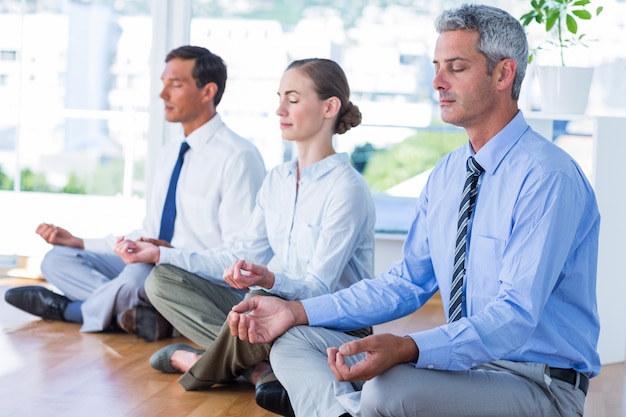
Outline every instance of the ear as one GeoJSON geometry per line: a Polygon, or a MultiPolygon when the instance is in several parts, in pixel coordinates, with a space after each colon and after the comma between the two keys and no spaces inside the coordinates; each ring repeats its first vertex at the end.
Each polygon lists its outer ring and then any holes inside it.
{"type": "Polygon", "coordinates": [[[213,82],[210,82],[205,85],[201,90],[202,97],[202,101],[206,103],[206,102],[210,102],[212,103],[216,94],[217,94],[218,88],[217,84],[213,82]]]}
{"type": "Polygon", "coordinates": [[[510,58],[506,58],[499,62],[494,71],[496,86],[499,91],[503,91],[512,88],[513,82],[515,77],[517,64],[514,60],[510,58]]]}
{"type": "Polygon", "coordinates": [[[325,100],[325,113],[324,113],[326,118],[332,118],[336,116],[341,108],[341,103],[340,99],[334,96],[325,100]]]}

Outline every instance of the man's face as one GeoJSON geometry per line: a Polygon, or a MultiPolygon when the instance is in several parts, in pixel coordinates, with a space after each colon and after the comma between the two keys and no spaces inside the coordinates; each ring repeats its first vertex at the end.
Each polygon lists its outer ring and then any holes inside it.
{"type": "Polygon", "coordinates": [[[192,76],[192,70],[196,60],[186,60],[175,58],[167,62],[161,77],[163,84],[163,88],[160,95],[164,102],[165,117],[168,122],[181,122],[185,127],[188,125],[197,125],[194,129],[205,122],[199,124],[198,120],[203,119],[206,110],[206,94],[205,89],[198,89],[195,81],[192,76]]]}
{"type": "Polygon", "coordinates": [[[433,86],[439,94],[441,117],[443,121],[465,128],[470,128],[484,121],[493,110],[492,106],[496,105],[495,95],[497,91],[495,76],[487,74],[487,59],[477,51],[479,36],[477,31],[456,30],[442,32],[437,40],[434,57],[435,75],[433,86]]]}

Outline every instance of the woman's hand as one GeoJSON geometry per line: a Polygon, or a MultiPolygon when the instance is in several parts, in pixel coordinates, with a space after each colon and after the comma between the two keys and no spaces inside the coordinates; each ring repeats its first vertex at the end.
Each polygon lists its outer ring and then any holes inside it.
{"type": "Polygon", "coordinates": [[[234,288],[241,289],[248,288],[252,286],[257,286],[269,289],[273,287],[275,279],[274,275],[265,265],[261,265],[249,263],[243,260],[238,260],[224,271],[223,277],[226,282],[234,288]]]}

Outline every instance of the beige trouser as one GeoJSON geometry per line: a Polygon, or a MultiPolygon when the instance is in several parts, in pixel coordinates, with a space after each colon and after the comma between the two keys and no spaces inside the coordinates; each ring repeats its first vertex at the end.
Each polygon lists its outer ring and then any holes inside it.
{"type": "MultiPolygon", "coordinates": [[[[252,344],[232,336],[226,322],[227,314],[242,298],[240,294],[179,268],[169,265],[160,265],[155,268],[146,281],[146,291],[150,300],[158,311],[183,335],[206,349],[200,359],[179,379],[179,383],[187,390],[195,390],[206,389],[215,384],[231,381],[263,360],[269,360],[270,344],[252,344]]],[[[358,337],[363,337],[371,333],[371,327],[348,333],[358,337]]],[[[249,291],[246,297],[258,295],[274,296],[262,290],[249,291]]]]}
{"type": "MultiPolygon", "coordinates": [[[[179,379],[179,383],[187,390],[196,390],[208,388],[215,384],[231,381],[244,371],[253,367],[258,363],[264,360],[269,360],[270,344],[253,344],[232,336],[228,326],[224,325],[219,335],[211,347],[207,349],[198,361],[179,379]]],[[[372,328],[366,328],[349,332],[350,336],[364,337],[372,333],[372,328]]],[[[262,291],[250,292],[250,296],[259,295],[270,295],[262,291]]]]}
{"type": "Polygon", "coordinates": [[[156,265],[145,282],[145,291],[151,303],[180,333],[197,344],[206,348],[212,345],[226,320],[228,314],[233,306],[241,301],[246,290],[235,290],[213,282],[179,268],[169,265],[156,265]]]}
{"type": "Polygon", "coordinates": [[[179,383],[188,391],[208,388],[215,384],[230,381],[237,377],[245,370],[253,367],[258,363],[269,358],[270,344],[253,344],[232,336],[229,328],[225,323],[214,343],[208,348],[197,362],[179,379],[179,383]]]}
{"type": "MultiPolygon", "coordinates": [[[[233,290],[171,265],[157,265],[146,281],[145,288],[149,298],[157,310],[184,336],[206,349],[200,360],[186,373],[180,378],[180,382],[186,390],[196,390],[210,387],[212,384],[233,380],[243,371],[268,358],[270,346],[250,344],[232,336],[226,322],[227,315],[233,306],[242,300],[244,291],[233,290]]],[[[250,291],[247,296],[270,295],[263,291],[250,291]]]]}

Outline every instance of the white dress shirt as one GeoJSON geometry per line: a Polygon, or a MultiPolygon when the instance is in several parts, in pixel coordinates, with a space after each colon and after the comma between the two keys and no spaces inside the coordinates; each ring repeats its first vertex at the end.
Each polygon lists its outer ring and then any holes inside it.
{"type": "MultiPolygon", "coordinates": [[[[158,238],[161,216],[172,171],[177,159],[181,142],[185,139],[191,147],[186,154],[178,182],[176,197],[177,214],[171,243],[174,247],[192,250],[201,250],[214,247],[227,242],[232,242],[243,230],[250,218],[255,202],[255,196],[265,176],[265,168],[261,155],[251,142],[239,136],[226,126],[218,113],[211,120],[194,131],[188,137],[166,143],[161,150],[155,168],[153,190],[147,203],[143,227],[126,234],[126,238],[135,240],[141,237],[158,238]]],[[[85,249],[93,252],[112,253],[117,237],[110,235],[100,239],[84,239],[85,249]]]]}
{"type": "Polygon", "coordinates": [[[373,275],[375,209],[370,190],[361,175],[350,165],[347,154],[335,154],[302,170],[299,184],[297,180],[297,162],[293,161],[276,167],[269,173],[257,195],[257,203],[243,238],[214,250],[196,252],[161,247],[160,264],[171,264],[226,286],[222,277],[224,269],[238,259],[265,265],[274,257],[271,270],[275,275],[274,287],[266,291],[288,299],[302,299],[321,294],[334,292],[364,278],[369,278],[373,275]]]}

